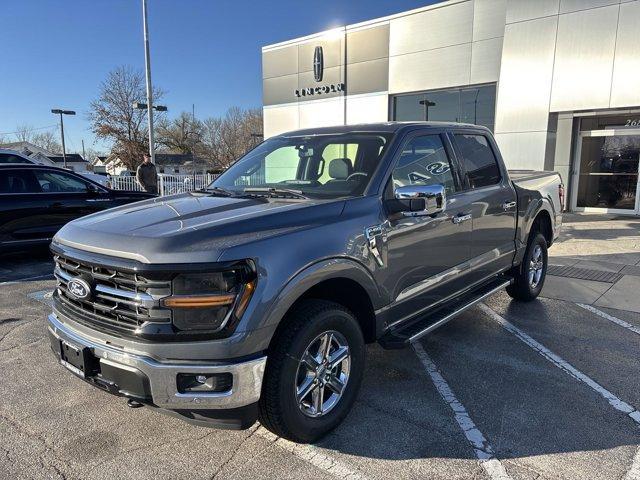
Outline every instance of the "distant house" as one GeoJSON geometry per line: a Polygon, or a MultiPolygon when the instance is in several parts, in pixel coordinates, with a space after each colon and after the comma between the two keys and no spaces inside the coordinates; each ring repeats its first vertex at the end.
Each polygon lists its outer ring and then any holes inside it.
{"type": "MultiPolygon", "coordinates": [[[[83,172],[88,170],[89,162],[86,161],[81,155],[76,153],[66,154],[66,168],[70,169],[77,172],[83,172]]],[[[64,157],[61,155],[49,155],[48,158],[54,165],[59,167],[63,167],[65,163],[64,157]]]]}
{"type": "MultiPolygon", "coordinates": [[[[2,148],[14,150],[27,156],[38,163],[45,165],[63,167],[64,165],[64,160],[62,155],[50,151],[29,142],[23,141],[3,144],[2,148]]],[[[67,154],[67,168],[71,170],[81,172],[87,170],[88,163],[80,154],[67,154]]]]}
{"type": "MultiPolygon", "coordinates": [[[[157,169],[158,173],[171,174],[192,174],[195,168],[199,171],[203,169],[205,163],[199,164],[192,154],[179,154],[158,152],[155,156],[157,169]]],[[[112,154],[105,157],[96,157],[91,163],[94,172],[99,173],[106,173],[110,175],[120,175],[128,169],[116,154],[112,154]]]]}

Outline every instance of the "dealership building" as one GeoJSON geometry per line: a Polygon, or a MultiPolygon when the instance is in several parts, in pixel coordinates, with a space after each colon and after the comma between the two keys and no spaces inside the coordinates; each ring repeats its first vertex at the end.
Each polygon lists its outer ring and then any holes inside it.
{"type": "Polygon", "coordinates": [[[433,120],[483,124],[493,131],[509,168],[558,170],[569,189],[568,208],[577,211],[640,214],[640,187],[638,183],[640,144],[640,1],[608,0],[452,0],[267,46],[262,49],[264,137],[301,128],[386,121],[433,120]]]}

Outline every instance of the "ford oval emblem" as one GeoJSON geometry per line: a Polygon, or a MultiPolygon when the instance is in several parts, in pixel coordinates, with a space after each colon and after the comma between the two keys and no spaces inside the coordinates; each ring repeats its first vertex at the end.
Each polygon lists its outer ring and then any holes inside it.
{"type": "Polygon", "coordinates": [[[80,278],[74,278],[68,282],[67,287],[69,293],[74,297],[78,299],[86,299],[90,296],[91,292],[91,288],[88,282],[80,278]]]}

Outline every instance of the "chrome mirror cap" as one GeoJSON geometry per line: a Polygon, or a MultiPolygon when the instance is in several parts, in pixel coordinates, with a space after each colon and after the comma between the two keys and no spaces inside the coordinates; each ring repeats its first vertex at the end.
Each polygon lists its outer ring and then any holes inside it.
{"type": "Polygon", "coordinates": [[[445,186],[438,184],[434,185],[412,185],[396,187],[394,193],[396,200],[424,200],[424,209],[408,211],[402,213],[406,216],[432,215],[445,211],[446,199],[445,186]]]}

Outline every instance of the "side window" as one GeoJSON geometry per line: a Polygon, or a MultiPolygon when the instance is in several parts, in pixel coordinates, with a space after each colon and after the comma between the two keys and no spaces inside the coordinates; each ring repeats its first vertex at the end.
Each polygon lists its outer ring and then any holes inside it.
{"type": "Polygon", "coordinates": [[[24,158],[16,155],[5,153],[0,153],[0,164],[15,163],[32,163],[30,162],[24,158]]]}
{"type": "Polygon", "coordinates": [[[75,193],[83,193],[87,191],[87,184],[81,180],[71,175],[65,173],[43,170],[45,171],[36,171],[35,175],[43,192],[48,193],[54,192],[75,193]]]}
{"type": "Polygon", "coordinates": [[[412,185],[423,185],[427,186],[440,184],[444,185],[447,195],[455,192],[455,184],[451,168],[451,164],[441,139],[439,135],[427,135],[413,138],[405,145],[392,175],[394,187],[412,185]]]}
{"type": "Polygon", "coordinates": [[[0,194],[34,193],[40,193],[41,190],[31,170],[2,170],[0,174],[0,194]]]}
{"type": "Polygon", "coordinates": [[[456,143],[460,151],[462,159],[467,175],[468,180],[471,188],[479,188],[496,184],[500,181],[501,177],[497,160],[490,146],[486,137],[482,135],[462,134],[455,134],[456,143]]]}

